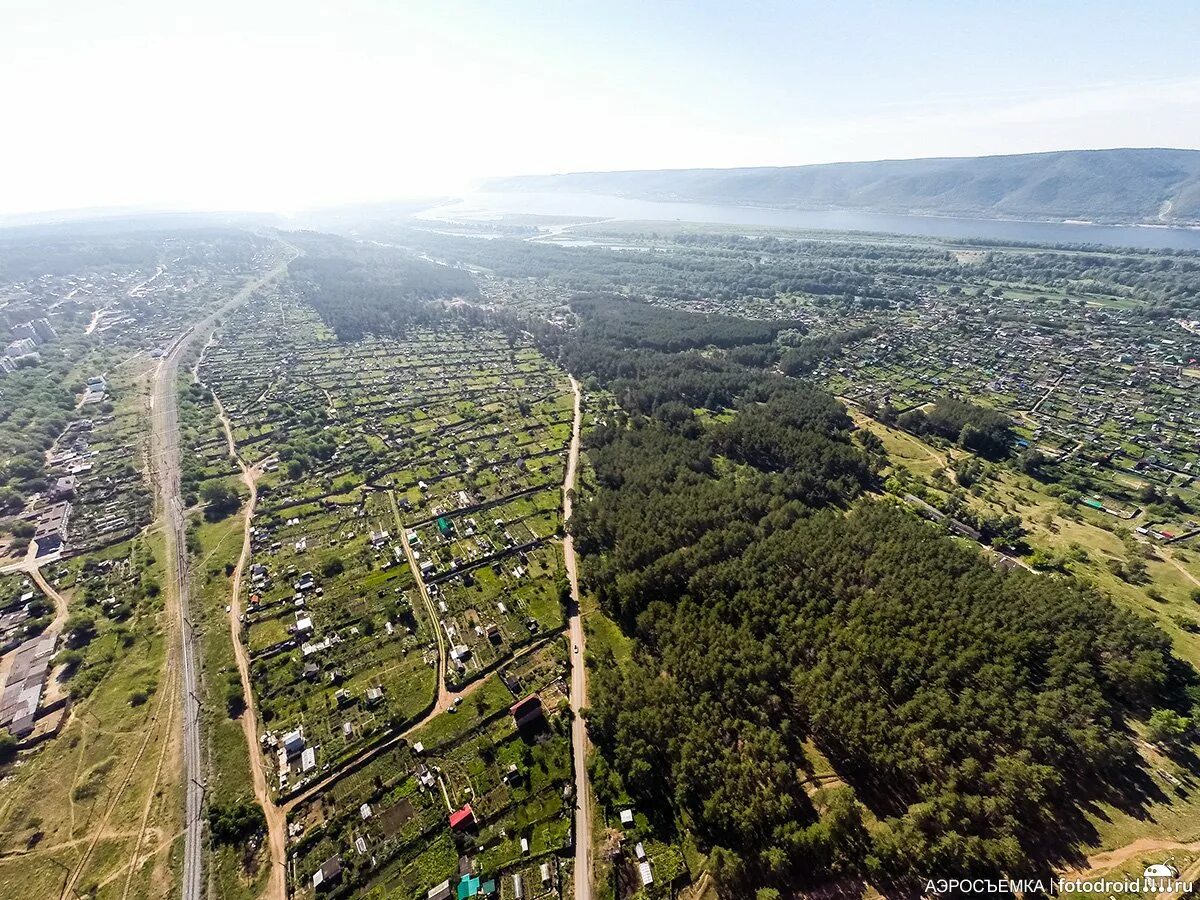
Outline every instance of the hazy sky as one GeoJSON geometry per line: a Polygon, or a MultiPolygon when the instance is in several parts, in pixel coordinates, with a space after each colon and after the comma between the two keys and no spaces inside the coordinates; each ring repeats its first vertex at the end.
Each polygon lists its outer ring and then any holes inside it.
{"type": "Polygon", "coordinates": [[[604,169],[759,165],[1122,146],[1200,147],[1200,2],[1063,2],[793,2],[452,2],[264,0],[0,0],[0,212],[115,205],[290,210],[312,205],[460,191],[484,176],[604,169]]]}

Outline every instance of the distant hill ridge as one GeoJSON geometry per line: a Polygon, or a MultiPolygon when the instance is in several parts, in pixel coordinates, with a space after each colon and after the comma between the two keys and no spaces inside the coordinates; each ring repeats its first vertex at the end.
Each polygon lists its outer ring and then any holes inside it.
{"type": "Polygon", "coordinates": [[[1200,151],[1176,149],[1113,149],[1064,151],[998,156],[874,161],[776,167],[595,172],[490,179],[483,190],[603,193],[633,198],[808,209],[833,209],[993,218],[1060,220],[1074,219],[1108,223],[1200,224],[1200,151]]]}

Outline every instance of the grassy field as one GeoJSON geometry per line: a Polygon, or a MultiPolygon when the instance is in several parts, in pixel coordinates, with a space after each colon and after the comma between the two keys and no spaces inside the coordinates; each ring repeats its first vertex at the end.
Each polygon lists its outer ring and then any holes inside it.
{"type": "MultiPolygon", "coordinates": [[[[228,697],[231,692],[241,695],[227,612],[232,587],[230,575],[240,553],[243,536],[243,516],[234,515],[215,523],[193,522],[197,551],[193,555],[192,578],[192,610],[201,636],[202,682],[202,721],[207,768],[208,804],[222,807],[255,800],[248,751],[240,719],[229,715],[228,697]]],[[[224,898],[251,898],[260,895],[267,879],[267,856],[260,842],[244,847],[212,846],[210,881],[216,896],[224,898]]]]}
{"type": "MultiPolygon", "coordinates": [[[[27,755],[3,783],[0,805],[0,896],[55,897],[66,887],[101,898],[154,898],[168,893],[173,882],[182,809],[178,738],[178,684],[165,640],[165,613],[160,599],[146,599],[126,624],[120,646],[105,647],[119,640],[102,630],[88,653],[105,654],[111,649],[111,663],[89,695],[75,704],[59,736],[27,755]]],[[[132,552],[146,554],[146,575],[161,580],[163,552],[159,537],[138,539],[136,549],[123,544],[106,552],[110,557],[132,552]]]]}
{"type": "MultiPolygon", "coordinates": [[[[1004,466],[991,466],[981,490],[969,497],[969,505],[996,513],[1019,514],[1028,532],[1028,544],[1061,561],[1060,569],[1090,581],[1118,601],[1151,618],[1172,637],[1178,655],[1200,668],[1200,635],[1188,629],[1200,626],[1200,608],[1191,596],[1200,586],[1200,552],[1143,541],[1134,541],[1144,556],[1147,578],[1134,582],[1117,576],[1107,563],[1128,559],[1131,545],[1128,535],[1141,521],[1139,517],[1125,522],[1082,505],[1070,506],[1048,492],[1047,485],[1004,466]]],[[[856,413],[855,422],[880,437],[894,465],[900,465],[919,478],[930,479],[938,471],[948,476],[947,466],[969,456],[964,450],[937,448],[907,433],[894,429],[856,413]]],[[[929,483],[937,491],[936,480],[929,483]]]]}

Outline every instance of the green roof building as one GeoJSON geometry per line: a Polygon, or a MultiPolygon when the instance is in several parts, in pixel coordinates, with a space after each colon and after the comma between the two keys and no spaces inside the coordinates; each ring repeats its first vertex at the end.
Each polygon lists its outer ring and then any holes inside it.
{"type": "Polygon", "coordinates": [[[469,874],[463,874],[457,888],[457,896],[458,900],[467,900],[478,895],[481,883],[481,877],[469,874]]]}

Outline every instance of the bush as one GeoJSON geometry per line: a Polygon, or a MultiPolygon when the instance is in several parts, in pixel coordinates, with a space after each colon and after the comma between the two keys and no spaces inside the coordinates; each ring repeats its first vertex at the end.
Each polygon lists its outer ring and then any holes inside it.
{"type": "Polygon", "coordinates": [[[251,802],[242,801],[224,805],[211,804],[208,813],[208,823],[214,842],[218,844],[235,845],[245,842],[252,835],[265,829],[265,818],[260,807],[251,802]]]}
{"type": "Polygon", "coordinates": [[[17,739],[10,734],[7,730],[0,729],[0,763],[7,762],[15,758],[17,753],[17,739]]]}
{"type": "Polygon", "coordinates": [[[201,499],[205,502],[205,519],[211,522],[222,520],[237,511],[241,504],[241,499],[238,493],[223,481],[210,481],[204,485],[200,492],[201,499]]]}
{"type": "Polygon", "coordinates": [[[236,681],[231,680],[226,686],[225,699],[227,714],[230,719],[238,719],[246,709],[245,698],[241,687],[240,680],[236,681]]]}
{"type": "Polygon", "coordinates": [[[85,657],[81,650],[74,649],[68,649],[62,651],[56,655],[54,663],[65,666],[64,675],[68,678],[75,674],[85,657]]]}
{"type": "Polygon", "coordinates": [[[1171,744],[1179,741],[1187,735],[1191,727],[1191,720],[1169,709],[1154,709],[1146,725],[1146,737],[1149,742],[1163,744],[1171,744]]]}
{"type": "Polygon", "coordinates": [[[76,613],[69,616],[64,626],[64,631],[66,635],[68,646],[75,648],[85,646],[96,636],[95,619],[90,613],[76,613]]]}

